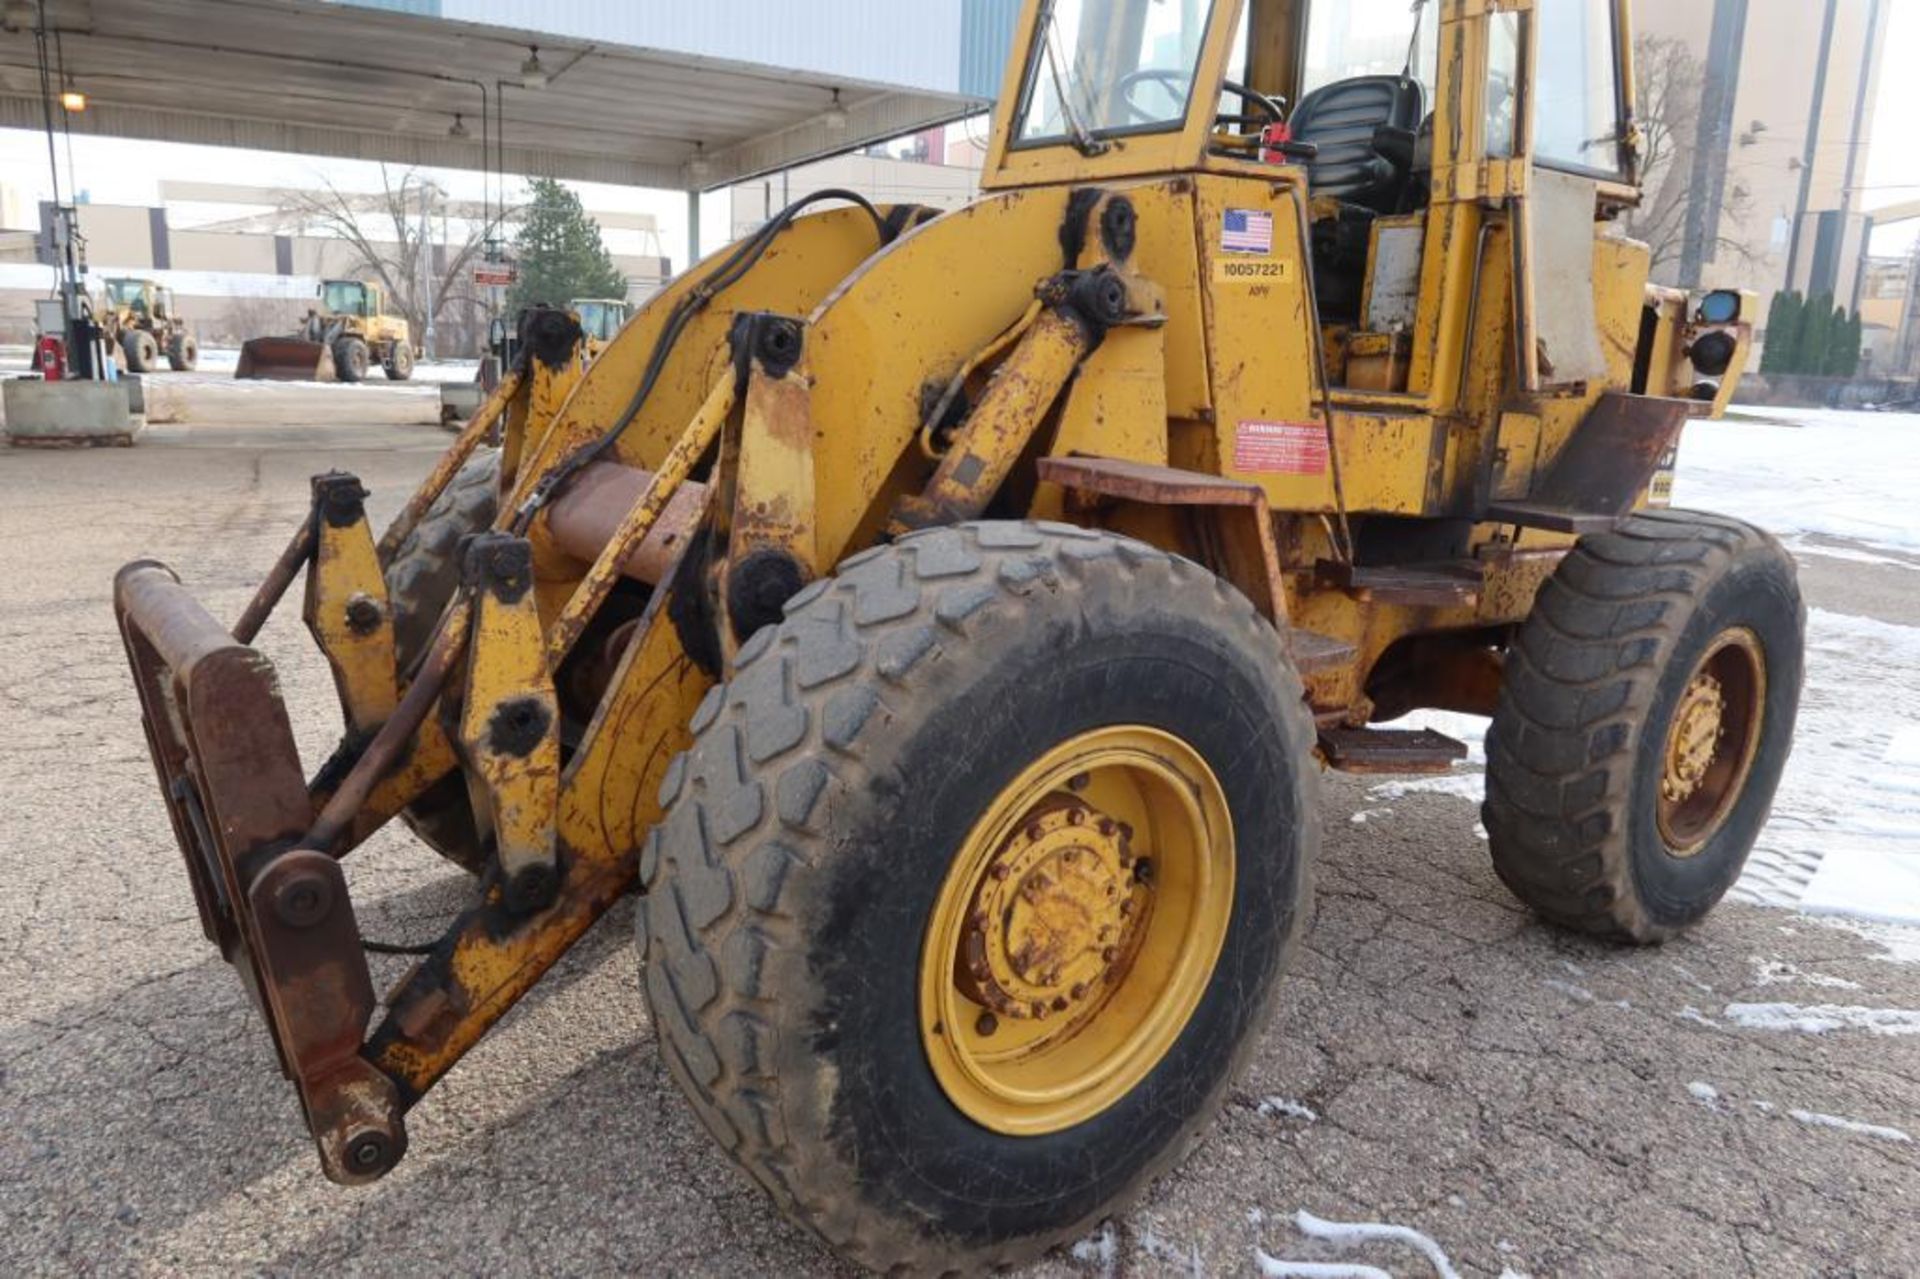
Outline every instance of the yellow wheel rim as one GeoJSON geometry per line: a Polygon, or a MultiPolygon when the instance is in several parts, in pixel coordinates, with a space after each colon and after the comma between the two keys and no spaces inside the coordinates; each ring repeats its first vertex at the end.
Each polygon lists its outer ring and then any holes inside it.
{"type": "Polygon", "coordinates": [[[1731,628],[1715,638],[1693,671],[1669,725],[1662,760],[1662,774],[1656,804],[1657,827],[1672,856],[1684,858],[1697,855],[1725,822],[1750,776],[1763,728],[1767,682],[1764,652],[1757,634],[1746,628],[1731,628]]]}
{"type": "Polygon", "coordinates": [[[1030,1136],[1063,1130],[1100,1114],[1136,1088],[1175,1044],[1208,987],[1228,929],[1234,893],[1234,841],[1224,791],[1200,754],[1177,738],[1145,726],[1116,726],[1083,733],[1046,752],[998,794],[964,839],[935,903],[921,953],[919,1002],[922,1038],[932,1069],[949,1099],[971,1119],[998,1133],[1030,1136]]]}

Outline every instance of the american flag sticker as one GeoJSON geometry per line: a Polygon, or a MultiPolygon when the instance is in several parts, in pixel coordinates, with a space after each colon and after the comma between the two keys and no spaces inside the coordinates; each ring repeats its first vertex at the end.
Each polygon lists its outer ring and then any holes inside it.
{"type": "Polygon", "coordinates": [[[1270,212],[1231,208],[1224,211],[1221,244],[1222,251],[1229,253],[1267,255],[1272,253],[1274,234],[1274,219],[1270,212]]]}

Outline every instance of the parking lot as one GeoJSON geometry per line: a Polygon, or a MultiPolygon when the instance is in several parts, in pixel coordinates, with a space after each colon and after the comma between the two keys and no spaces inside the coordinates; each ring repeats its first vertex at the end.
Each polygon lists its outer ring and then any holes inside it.
{"type": "MultiPolygon", "coordinates": [[[[0,452],[0,776],[6,820],[0,827],[0,1192],[8,1202],[3,1273],[833,1273],[834,1264],[723,1161],[659,1065],[621,908],[410,1116],[410,1156],[379,1185],[346,1191],[324,1181],[266,1037],[235,978],[204,942],[148,763],[108,601],[113,570],[140,555],[170,562],[219,617],[235,615],[305,509],[307,476],[336,466],[362,476],[378,522],[394,511],[449,438],[431,425],[220,421],[154,426],[134,449],[0,452]]],[[[1314,925],[1248,1076],[1188,1163],[1092,1238],[1043,1264],[1041,1274],[1290,1274],[1289,1262],[1370,1265],[1397,1275],[1447,1274],[1413,1241],[1356,1239],[1295,1216],[1418,1230],[1460,1275],[1911,1274],[1920,1233],[1920,1010],[1920,935],[1731,901],[1692,936],[1639,953],[1574,939],[1534,923],[1495,879],[1465,791],[1328,777],[1314,925]]],[[[389,830],[347,864],[364,932],[387,942],[430,937],[462,904],[467,881],[389,830]]],[[[1880,553],[1880,563],[1810,555],[1802,579],[1815,609],[1903,629],[1920,626],[1912,563],[1880,553]]],[[[339,720],[325,666],[286,607],[260,640],[279,665],[305,759],[323,758],[339,720]]],[[[1862,753],[1832,761],[1847,776],[1873,771],[1862,753]]],[[[1802,750],[1849,752],[1862,744],[1822,740],[1802,750]]]]}

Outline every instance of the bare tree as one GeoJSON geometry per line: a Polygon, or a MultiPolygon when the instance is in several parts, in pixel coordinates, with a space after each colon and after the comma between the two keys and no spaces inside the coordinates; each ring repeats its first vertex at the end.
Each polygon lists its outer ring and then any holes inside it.
{"type": "MultiPolygon", "coordinates": [[[[382,191],[369,194],[343,192],[327,181],[320,190],[282,192],[281,211],[291,221],[340,242],[350,261],[347,272],[381,284],[395,309],[410,322],[416,341],[423,341],[429,315],[437,322],[451,309],[459,314],[461,331],[469,327],[472,294],[468,270],[507,213],[503,210],[491,220],[473,217],[464,207],[458,223],[451,220],[444,193],[412,168],[395,178],[384,163],[381,167],[382,191]]],[[[466,354],[466,346],[448,348],[466,354]]]]}
{"type": "MultiPolygon", "coordinates": [[[[1693,185],[1699,141],[1699,118],[1708,72],[1684,42],[1674,38],[1646,35],[1635,40],[1636,95],[1641,136],[1642,203],[1630,213],[1625,226],[1631,236],[1650,245],[1655,278],[1669,279],[1684,253],[1689,206],[1694,200],[1707,198],[1707,193],[1695,191],[1693,185]]],[[[1721,225],[1743,226],[1753,202],[1746,186],[1729,176],[1720,201],[1721,225]]],[[[1713,247],[1746,261],[1753,256],[1743,241],[1720,234],[1716,225],[1713,247]]]]}

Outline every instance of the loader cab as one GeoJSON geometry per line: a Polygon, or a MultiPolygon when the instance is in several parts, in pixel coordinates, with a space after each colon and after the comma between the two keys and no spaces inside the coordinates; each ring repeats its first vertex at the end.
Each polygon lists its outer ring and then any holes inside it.
{"type": "Polygon", "coordinates": [[[363,282],[347,280],[325,280],[320,287],[321,310],[326,314],[368,318],[378,313],[378,294],[373,287],[363,282]]]}
{"type": "Polygon", "coordinates": [[[1299,196],[1301,232],[1272,248],[1309,274],[1332,390],[1451,412],[1470,373],[1471,328],[1509,325],[1522,389],[1600,378],[1592,350],[1571,351],[1594,325],[1592,264],[1550,308],[1547,322],[1567,350],[1560,360],[1541,354],[1535,279],[1593,252],[1595,225],[1637,200],[1627,0],[1214,0],[1029,0],[982,177],[984,190],[1121,181],[1174,173],[1229,176],[1287,188],[1299,196]],[[1554,215],[1531,216],[1542,194],[1554,215]]]}
{"type": "Polygon", "coordinates": [[[149,315],[153,313],[154,289],[150,281],[128,278],[110,278],[105,283],[108,305],[111,310],[127,309],[136,315],[149,315]]]}

